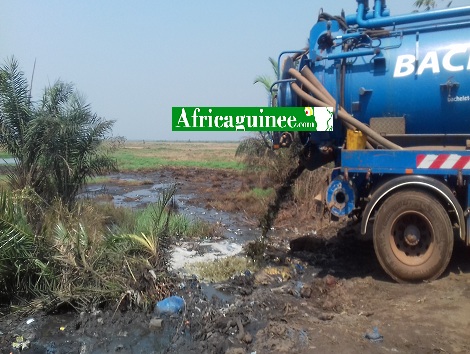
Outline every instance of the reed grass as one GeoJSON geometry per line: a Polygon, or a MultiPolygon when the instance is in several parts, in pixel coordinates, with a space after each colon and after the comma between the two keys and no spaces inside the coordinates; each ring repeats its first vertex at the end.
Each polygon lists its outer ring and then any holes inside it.
{"type": "Polygon", "coordinates": [[[43,215],[41,225],[29,226],[26,216],[20,207],[24,195],[4,191],[0,198],[0,303],[29,303],[28,310],[42,309],[50,312],[65,304],[82,311],[89,310],[105,304],[119,304],[128,308],[148,308],[156,301],[169,295],[172,284],[168,271],[170,248],[176,239],[184,237],[206,237],[216,230],[203,221],[189,219],[172,208],[171,202],[176,190],[174,186],[164,191],[157,202],[140,211],[117,207],[111,204],[102,204],[87,200],[78,201],[72,210],[59,201],[47,206],[28,196],[28,202],[36,202],[43,215]],[[32,230],[41,230],[37,234],[32,230]]]}

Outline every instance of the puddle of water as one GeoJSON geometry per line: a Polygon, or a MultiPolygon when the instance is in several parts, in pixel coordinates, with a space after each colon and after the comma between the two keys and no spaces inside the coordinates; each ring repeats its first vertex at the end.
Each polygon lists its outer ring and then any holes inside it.
{"type": "MultiPolygon", "coordinates": [[[[170,326],[164,327],[158,331],[148,329],[147,322],[125,325],[119,324],[119,332],[115,332],[110,325],[109,330],[103,328],[106,324],[98,322],[100,316],[90,318],[86,321],[96,322],[96,333],[93,327],[93,325],[82,332],[76,332],[77,314],[64,314],[60,315],[49,316],[44,324],[39,328],[38,335],[38,340],[34,342],[34,347],[33,352],[41,353],[45,353],[44,348],[49,353],[75,352],[94,353],[101,354],[120,351],[126,353],[132,352],[147,353],[165,353],[170,346],[171,338],[174,334],[174,330],[170,326]],[[97,333],[100,333],[102,337],[98,337],[97,333]],[[57,351],[52,348],[59,349],[57,351]]],[[[109,317],[105,321],[110,321],[109,317]]]]}
{"type": "MultiPolygon", "coordinates": [[[[190,203],[190,200],[194,200],[198,197],[193,194],[178,194],[173,197],[178,207],[178,211],[183,214],[195,219],[200,219],[211,223],[221,225],[223,236],[231,241],[239,244],[243,244],[248,241],[255,240],[259,235],[259,231],[246,225],[246,223],[241,220],[241,216],[211,209],[207,209],[190,203]]],[[[167,181],[167,183],[156,183],[145,188],[140,188],[132,191],[126,192],[124,187],[109,186],[103,185],[91,185],[79,196],[83,198],[93,198],[101,194],[108,194],[112,196],[113,203],[117,206],[135,209],[144,207],[149,204],[157,202],[160,196],[162,191],[175,184],[167,181]]],[[[116,175],[112,177],[121,180],[140,180],[129,175],[121,176],[116,175]]]]}
{"type": "Polygon", "coordinates": [[[175,334],[165,329],[161,332],[145,330],[134,326],[131,332],[130,330],[127,335],[119,338],[115,337],[113,338],[107,343],[93,347],[93,353],[99,354],[103,354],[111,352],[128,352],[135,353],[133,352],[144,353],[166,353],[170,345],[171,336],[175,334]]]}
{"type": "Polygon", "coordinates": [[[122,194],[113,196],[113,203],[118,206],[134,208],[134,209],[148,204],[157,202],[161,192],[168,188],[173,184],[170,183],[157,183],[148,188],[135,190],[122,194]]]}
{"type": "Polygon", "coordinates": [[[259,235],[259,230],[254,229],[249,227],[241,220],[239,215],[224,212],[213,209],[208,209],[198,206],[189,203],[189,200],[194,199],[195,195],[178,195],[174,197],[178,204],[180,213],[198,218],[211,223],[215,223],[219,225],[223,228],[223,236],[227,239],[239,244],[242,244],[248,241],[255,240],[259,235]]]}
{"type": "Polygon", "coordinates": [[[213,285],[205,283],[200,283],[201,289],[201,290],[206,296],[210,301],[214,296],[220,300],[224,303],[226,303],[230,302],[234,299],[234,295],[226,293],[216,289],[213,285]]]}
{"type": "MultiPolygon", "coordinates": [[[[197,200],[197,195],[193,194],[177,194],[174,198],[178,208],[178,212],[191,218],[206,221],[212,224],[216,224],[220,226],[224,239],[216,242],[184,243],[174,247],[172,258],[172,270],[184,271],[185,265],[196,262],[209,261],[239,254],[242,250],[242,246],[248,241],[254,240],[258,238],[260,233],[259,229],[249,227],[241,218],[242,216],[212,209],[208,209],[191,203],[192,200],[197,200]]],[[[125,192],[126,187],[118,186],[90,186],[84,194],[91,198],[100,194],[106,193],[112,196],[114,204],[118,206],[131,208],[135,209],[144,207],[149,204],[157,202],[163,190],[167,189],[175,183],[167,182],[150,185],[131,191],[125,192]]],[[[112,177],[121,180],[125,179],[130,180],[140,180],[134,175],[126,174],[128,175],[116,175],[112,177]]]]}
{"type": "Polygon", "coordinates": [[[0,165],[14,165],[15,163],[15,159],[13,158],[0,158],[0,165]]]}

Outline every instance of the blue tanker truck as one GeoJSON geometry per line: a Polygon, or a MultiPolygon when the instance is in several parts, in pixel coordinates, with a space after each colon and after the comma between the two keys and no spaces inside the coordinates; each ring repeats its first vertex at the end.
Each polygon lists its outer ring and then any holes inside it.
{"type": "Polygon", "coordinates": [[[333,132],[297,132],[303,148],[299,160],[310,171],[327,164],[335,166],[323,199],[330,212],[337,217],[355,216],[360,222],[361,235],[372,230],[375,251],[382,268],[397,282],[414,282],[436,279],[445,271],[451,257],[455,238],[460,238],[469,246],[470,240],[470,6],[392,16],[384,0],[357,0],[357,14],[333,16],[321,11],[309,37],[309,47],[303,50],[283,52],[278,59],[282,66],[279,79],[275,84],[278,106],[296,106],[335,107],[333,132]]]}

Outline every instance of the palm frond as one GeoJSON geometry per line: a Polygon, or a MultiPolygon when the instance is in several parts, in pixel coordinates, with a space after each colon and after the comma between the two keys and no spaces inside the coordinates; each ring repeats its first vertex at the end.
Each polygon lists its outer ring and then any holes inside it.
{"type": "Polygon", "coordinates": [[[261,75],[256,77],[253,83],[255,84],[260,83],[265,89],[268,93],[270,93],[271,85],[273,84],[274,80],[270,77],[266,75],[261,75]]]}
{"type": "Polygon", "coordinates": [[[260,75],[254,78],[254,84],[260,83],[271,97],[270,98],[270,102],[273,98],[274,93],[272,92],[271,91],[271,87],[274,82],[278,79],[279,75],[279,69],[277,61],[271,57],[268,58],[268,59],[271,65],[274,75],[274,77],[270,75],[260,75]]]}
{"type": "MultiPolygon", "coordinates": [[[[435,0],[416,0],[413,5],[418,9],[420,9],[422,6],[426,12],[437,7],[438,5],[437,1],[435,0]]],[[[452,5],[452,1],[449,1],[446,6],[448,8],[452,5]]]]}
{"type": "Polygon", "coordinates": [[[177,186],[173,185],[163,191],[156,203],[150,207],[150,218],[149,223],[147,219],[145,225],[138,225],[137,229],[144,230],[139,234],[132,234],[125,236],[140,247],[137,247],[149,255],[149,262],[156,267],[161,266],[166,268],[169,264],[170,257],[171,235],[169,231],[170,213],[166,208],[175,194],[177,186]]]}
{"type": "Polygon", "coordinates": [[[41,101],[41,110],[44,111],[53,116],[59,115],[62,110],[66,109],[69,101],[74,92],[74,88],[72,84],[63,82],[58,80],[51,86],[44,91],[42,100],[41,101]]]}
{"type": "Polygon", "coordinates": [[[271,64],[276,80],[279,78],[279,66],[277,60],[271,57],[268,58],[268,59],[271,64]]]}
{"type": "Polygon", "coordinates": [[[11,195],[4,191],[0,191],[0,259],[13,259],[17,256],[21,256],[21,259],[29,258],[34,250],[34,236],[28,224],[25,216],[20,206],[15,203],[11,195]]]}
{"type": "Polygon", "coordinates": [[[7,293],[16,294],[19,296],[44,289],[43,282],[51,279],[49,270],[47,264],[41,261],[37,254],[37,245],[35,236],[28,224],[26,217],[20,206],[16,203],[11,195],[4,191],[0,192],[0,289],[6,289],[7,293]]]}
{"type": "Polygon", "coordinates": [[[136,242],[138,244],[142,247],[142,249],[146,251],[150,256],[154,258],[158,258],[159,252],[158,238],[154,237],[154,235],[147,235],[143,233],[139,234],[141,235],[133,234],[128,235],[129,239],[136,242]]]}
{"type": "Polygon", "coordinates": [[[32,118],[32,106],[30,100],[28,85],[23,72],[19,68],[18,63],[15,58],[10,58],[4,65],[0,67],[0,145],[15,157],[19,158],[21,154],[21,149],[24,142],[24,136],[26,127],[28,123],[32,118]]]}

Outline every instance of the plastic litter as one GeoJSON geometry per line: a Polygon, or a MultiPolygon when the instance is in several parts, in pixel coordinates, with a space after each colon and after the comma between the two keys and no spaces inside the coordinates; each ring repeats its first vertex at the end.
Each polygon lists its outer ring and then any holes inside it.
{"type": "Polygon", "coordinates": [[[303,347],[307,347],[309,343],[308,333],[304,330],[300,330],[299,333],[299,341],[301,346],[303,347]]]}
{"type": "Polygon", "coordinates": [[[366,333],[364,336],[364,337],[372,342],[381,342],[383,341],[383,337],[379,332],[377,327],[374,327],[372,333],[366,333]]]}
{"type": "Polygon", "coordinates": [[[30,341],[25,339],[23,336],[18,336],[15,338],[15,342],[12,343],[12,347],[15,349],[19,349],[21,351],[25,349],[28,349],[30,344],[30,341]]]}
{"type": "Polygon", "coordinates": [[[46,354],[56,354],[57,352],[57,351],[56,347],[55,342],[51,342],[49,343],[45,346],[46,348],[46,354]]]}
{"type": "Polygon", "coordinates": [[[173,296],[166,298],[156,303],[155,308],[155,313],[160,314],[176,314],[180,312],[183,308],[185,306],[185,302],[184,299],[178,296],[173,296]]]}
{"type": "Polygon", "coordinates": [[[149,326],[151,329],[155,329],[160,328],[163,326],[163,319],[156,318],[152,318],[150,321],[149,326]]]}
{"type": "Polygon", "coordinates": [[[264,285],[269,284],[277,280],[283,282],[288,280],[292,278],[293,269],[285,266],[279,267],[267,267],[261,270],[255,274],[255,282],[258,284],[262,284],[264,285]]]}
{"type": "Polygon", "coordinates": [[[302,265],[297,263],[296,265],[295,263],[295,270],[297,274],[303,274],[305,271],[305,267],[302,265]]]}
{"type": "Polygon", "coordinates": [[[33,318],[29,318],[28,320],[27,318],[26,324],[30,324],[34,322],[36,320],[33,318]]]}
{"type": "Polygon", "coordinates": [[[298,298],[302,297],[301,296],[302,289],[304,286],[303,282],[299,281],[298,280],[295,284],[294,288],[292,290],[292,295],[293,295],[298,298]]]}

